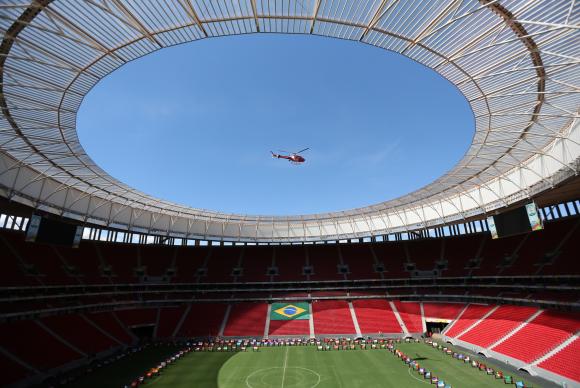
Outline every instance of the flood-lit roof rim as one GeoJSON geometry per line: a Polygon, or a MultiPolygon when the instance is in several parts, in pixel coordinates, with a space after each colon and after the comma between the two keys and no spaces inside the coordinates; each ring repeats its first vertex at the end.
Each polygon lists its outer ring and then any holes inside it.
{"type": "Polygon", "coordinates": [[[420,0],[314,0],[258,1],[167,0],[161,8],[158,2],[131,2],[108,0],[79,2],[42,0],[23,5],[17,2],[0,6],[4,35],[0,51],[0,102],[7,131],[0,132],[0,187],[7,198],[82,221],[130,230],[193,237],[251,241],[294,241],[358,237],[436,225],[481,214],[550,188],[560,180],[578,172],[578,87],[578,12],[573,1],[545,2],[470,0],[424,2],[420,0]],[[476,131],[470,149],[454,168],[431,184],[401,198],[350,211],[290,217],[254,216],[220,213],[182,206],[148,196],[110,177],[89,158],[80,145],[75,128],[76,112],[85,94],[104,76],[124,63],[163,47],[208,37],[258,32],[279,32],[314,34],[354,40],[395,51],[436,70],[461,90],[475,113],[476,131]]]}

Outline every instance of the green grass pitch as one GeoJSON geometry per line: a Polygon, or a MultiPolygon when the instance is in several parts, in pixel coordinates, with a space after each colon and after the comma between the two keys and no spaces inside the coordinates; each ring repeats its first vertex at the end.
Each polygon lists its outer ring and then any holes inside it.
{"type": "MultiPolygon", "coordinates": [[[[343,351],[317,351],[315,346],[297,346],[293,347],[262,348],[257,352],[206,352],[190,353],[167,369],[159,376],[148,381],[143,387],[162,388],[200,387],[205,388],[354,388],[422,387],[426,388],[430,384],[386,349],[343,351]]],[[[504,387],[503,381],[497,380],[470,366],[422,343],[400,343],[397,347],[440,378],[454,387],[504,387]]],[[[147,360],[147,366],[142,367],[142,372],[157,363],[150,362],[154,354],[167,356],[167,348],[152,348],[137,356],[140,360],[133,359],[123,360],[124,365],[115,365],[101,370],[77,382],[74,386],[83,387],[118,387],[130,382],[135,375],[134,370],[140,370],[134,366],[147,360]],[[133,375],[125,376],[130,369],[133,375]]],[[[526,380],[514,375],[515,380],[526,380]]]]}

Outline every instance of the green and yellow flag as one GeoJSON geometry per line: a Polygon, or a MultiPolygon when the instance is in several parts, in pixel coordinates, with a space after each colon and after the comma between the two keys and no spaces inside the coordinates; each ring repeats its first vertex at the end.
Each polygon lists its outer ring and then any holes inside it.
{"type": "Polygon", "coordinates": [[[310,318],[310,310],[308,302],[293,302],[291,303],[273,303],[271,309],[270,320],[306,320],[310,318]]]}

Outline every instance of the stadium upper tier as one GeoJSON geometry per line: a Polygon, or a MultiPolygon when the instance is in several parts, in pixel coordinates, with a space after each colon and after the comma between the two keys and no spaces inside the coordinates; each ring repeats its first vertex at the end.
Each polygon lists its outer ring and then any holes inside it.
{"type": "Polygon", "coordinates": [[[3,35],[0,47],[0,104],[2,111],[0,138],[0,196],[79,221],[140,232],[180,237],[237,241],[296,241],[353,238],[428,227],[482,214],[539,194],[578,172],[580,151],[580,127],[577,122],[580,104],[580,4],[574,1],[408,0],[175,0],[153,1],[97,0],[36,0],[29,2],[5,0],[0,5],[0,26],[3,35]],[[103,77],[128,62],[164,47],[211,37],[259,32],[313,34],[358,41],[402,54],[440,73],[463,93],[474,113],[476,129],[470,148],[456,166],[429,185],[405,196],[367,207],[340,212],[284,217],[229,214],[186,207],[148,196],[111,177],[91,160],[80,144],[75,127],[77,111],[86,93],[103,77]]]}

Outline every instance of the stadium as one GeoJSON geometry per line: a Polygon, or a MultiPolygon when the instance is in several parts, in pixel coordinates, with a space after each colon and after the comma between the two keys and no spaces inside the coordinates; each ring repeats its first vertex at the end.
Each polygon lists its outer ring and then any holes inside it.
{"type": "MultiPolygon", "coordinates": [[[[0,127],[0,384],[10,387],[116,387],[121,386],[255,388],[278,387],[465,387],[580,387],[580,9],[576,0],[0,0],[0,104],[2,111],[0,127]],[[77,116],[86,95],[104,78],[154,52],[189,42],[193,51],[199,42],[234,35],[247,40],[250,35],[328,37],[404,57],[441,77],[463,96],[473,114],[474,132],[467,150],[451,168],[419,189],[370,205],[337,211],[290,215],[247,215],[247,209],[225,212],[188,206],[147,194],[116,178],[93,160],[79,139],[77,116]]],[[[308,167],[267,159],[301,173],[308,167]]],[[[448,150],[436,150],[441,159],[448,150]]]]}

